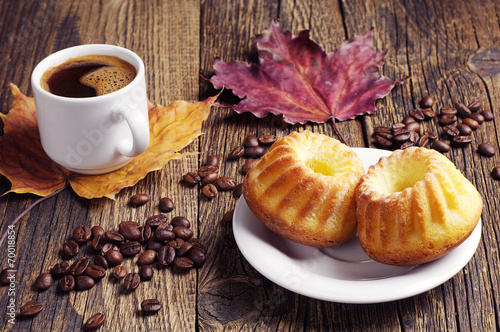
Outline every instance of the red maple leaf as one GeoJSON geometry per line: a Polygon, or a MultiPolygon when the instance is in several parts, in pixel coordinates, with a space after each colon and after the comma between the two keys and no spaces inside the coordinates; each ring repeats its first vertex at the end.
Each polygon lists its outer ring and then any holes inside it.
{"type": "Polygon", "coordinates": [[[284,121],[293,124],[311,122],[324,123],[330,119],[342,121],[364,114],[376,112],[375,100],[386,96],[397,82],[401,84],[403,80],[395,82],[379,74],[378,69],[382,66],[386,51],[375,51],[372,40],[374,35],[371,29],[363,35],[346,41],[334,52],[327,54],[323,48],[310,39],[308,30],[301,31],[297,37],[290,32],[280,33],[278,19],[271,22],[271,28],[252,38],[259,52],[259,62],[254,64],[237,61],[227,63],[217,57],[214,62],[215,75],[210,79],[216,89],[225,88],[231,89],[235,95],[244,99],[232,107],[237,113],[250,112],[259,117],[263,117],[270,113],[283,116],[284,121]]]}

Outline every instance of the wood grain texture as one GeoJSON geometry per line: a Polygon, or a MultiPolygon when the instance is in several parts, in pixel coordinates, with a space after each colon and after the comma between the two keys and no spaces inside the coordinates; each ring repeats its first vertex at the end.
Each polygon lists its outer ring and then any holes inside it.
{"type": "MultiPolygon", "coordinates": [[[[213,73],[212,65],[215,55],[225,60],[257,61],[257,54],[250,37],[269,28],[272,19],[279,18],[282,31],[289,30],[296,34],[303,29],[311,29],[311,38],[331,53],[345,40],[362,34],[373,26],[375,48],[387,51],[383,74],[394,80],[410,76],[403,85],[395,87],[387,97],[377,102],[377,113],[336,124],[351,146],[376,147],[371,136],[375,127],[400,122],[424,95],[432,95],[436,101],[435,110],[458,101],[467,104],[478,99],[494,113],[494,121],[485,123],[475,132],[472,144],[465,148],[456,148],[446,154],[478,189],[484,200],[482,239],[473,259],[454,277],[440,286],[417,296],[387,303],[364,305],[333,303],[304,297],[273,284],[263,287],[252,286],[247,279],[256,272],[233,243],[231,224],[220,221],[225,213],[233,209],[237,200],[228,192],[222,192],[213,200],[204,199],[198,187],[190,188],[180,184],[181,175],[198,169],[210,153],[220,156],[220,173],[242,182],[241,166],[245,160],[227,161],[227,154],[250,134],[270,133],[282,137],[294,130],[308,129],[335,137],[331,122],[323,124],[289,125],[276,115],[258,119],[248,114],[239,115],[226,107],[214,107],[202,130],[204,134],[183,151],[200,153],[168,163],[164,169],[150,174],[133,187],[122,190],[113,201],[107,199],[81,200],[69,188],[36,206],[16,225],[17,245],[16,306],[31,300],[43,301],[45,308],[39,316],[10,325],[5,311],[0,315],[2,331],[78,331],[89,316],[102,311],[108,316],[102,331],[494,331],[500,330],[500,254],[500,208],[500,182],[492,179],[490,172],[494,166],[500,166],[500,128],[500,82],[488,72],[473,72],[469,59],[480,50],[500,48],[499,1],[362,0],[252,0],[92,1],[0,1],[0,55],[4,64],[0,69],[2,113],[8,111],[13,100],[7,86],[10,81],[30,95],[29,76],[36,63],[54,51],[83,43],[109,43],[126,47],[141,55],[146,65],[149,98],[154,102],[166,105],[177,99],[193,101],[204,99],[217,93],[207,80],[213,73]],[[78,225],[100,225],[109,229],[126,220],[144,222],[147,217],[158,213],[157,202],[164,196],[172,197],[176,206],[168,217],[182,215],[191,220],[196,235],[209,243],[209,255],[204,267],[182,274],[166,269],[155,269],[154,280],[141,284],[135,293],[124,293],[119,285],[107,277],[88,292],[60,293],[55,286],[41,294],[31,289],[35,278],[61,260],[60,247],[78,225]],[[138,311],[142,299],[159,298],[164,307],[157,315],[145,316],[138,311]],[[126,204],[134,193],[147,193],[152,200],[140,208],[131,208],[126,204]],[[482,141],[496,146],[497,152],[491,159],[480,156],[476,148],[482,141]]],[[[36,200],[36,196],[8,194],[0,197],[0,230],[4,230],[11,221],[36,200]]],[[[437,121],[423,122],[423,129],[443,134],[437,121]]],[[[7,287],[0,289],[0,309],[7,306],[7,287]]],[[[236,101],[229,91],[223,91],[220,101],[229,104],[236,101]]],[[[0,180],[0,194],[8,190],[9,183],[3,176],[0,180]]],[[[138,269],[133,259],[124,264],[131,270],[138,269]]],[[[0,268],[5,266],[2,246],[0,268]]]]}

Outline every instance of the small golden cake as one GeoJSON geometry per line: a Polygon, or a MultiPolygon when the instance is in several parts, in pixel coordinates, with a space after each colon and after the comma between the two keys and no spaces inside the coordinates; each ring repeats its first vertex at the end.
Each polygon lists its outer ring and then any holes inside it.
{"type": "Polygon", "coordinates": [[[371,166],[356,191],[358,230],[359,241],[366,254],[378,262],[394,265],[416,265],[437,259],[464,241],[473,231],[481,215],[482,207],[482,200],[477,190],[461,173],[450,160],[435,150],[423,148],[411,147],[404,150],[397,150],[387,157],[382,157],[377,164],[371,166]]]}
{"type": "Polygon", "coordinates": [[[356,231],[356,209],[354,196],[355,190],[364,172],[362,163],[358,156],[347,146],[335,139],[322,134],[317,134],[306,130],[302,132],[294,132],[286,137],[277,140],[266,154],[247,174],[244,181],[243,195],[249,207],[256,217],[273,232],[298,243],[316,247],[328,247],[344,243],[353,237],[356,231]]]}

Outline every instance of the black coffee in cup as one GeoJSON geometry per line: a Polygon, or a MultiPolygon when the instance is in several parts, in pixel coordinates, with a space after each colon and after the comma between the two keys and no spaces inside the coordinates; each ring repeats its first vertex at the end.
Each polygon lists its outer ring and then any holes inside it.
{"type": "Polygon", "coordinates": [[[137,72],[135,67],[131,64],[124,60],[114,56],[100,55],[87,55],[70,59],[63,63],[55,67],[48,69],[42,76],[40,83],[43,89],[59,96],[75,98],[93,97],[108,94],[118,90],[129,84],[136,76],[137,72]]]}

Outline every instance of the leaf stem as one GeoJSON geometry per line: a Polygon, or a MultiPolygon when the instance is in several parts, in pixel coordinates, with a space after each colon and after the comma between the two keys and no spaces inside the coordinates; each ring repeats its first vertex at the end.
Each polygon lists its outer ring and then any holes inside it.
{"type": "MultiPolygon", "coordinates": [[[[334,117],[332,117],[332,120],[333,128],[335,132],[339,138],[342,143],[349,146],[343,136],[338,129],[336,122],[334,117]]],[[[0,243],[1,245],[1,241],[0,243]]]]}
{"type": "MultiPolygon", "coordinates": [[[[34,207],[45,200],[56,195],[66,188],[66,184],[65,186],[50,194],[37,200],[32,204],[17,217],[12,222],[9,226],[13,226],[21,219],[34,207]]],[[[8,229],[5,231],[0,239],[0,248],[8,233],[8,229]]]]}

